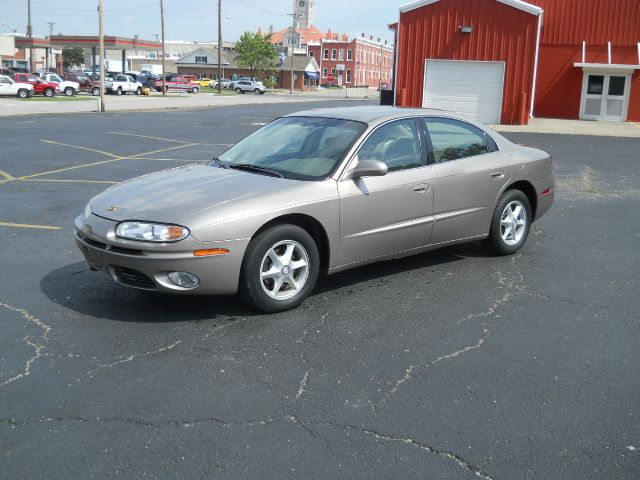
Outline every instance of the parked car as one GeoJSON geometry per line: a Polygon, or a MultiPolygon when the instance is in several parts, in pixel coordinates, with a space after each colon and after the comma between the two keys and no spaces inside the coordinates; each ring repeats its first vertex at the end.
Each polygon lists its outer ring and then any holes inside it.
{"type": "Polygon", "coordinates": [[[80,92],[80,86],[78,82],[69,81],[61,79],[60,76],[54,73],[42,73],[40,77],[43,81],[45,81],[57,84],[56,93],[63,93],[67,96],[72,96],[80,92]]]}
{"type": "Polygon", "coordinates": [[[75,82],[77,82],[81,91],[89,92],[93,95],[96,96],[100,95],[100,87],[99,74],[88,73],[84,73],[77,71],[75,72],[68,72],[65,76],[65,80],[75,82]]]}
{"type": "Polygon", "coordinates": [[[130,76],[135,80],[141,83],[142,87],[150,88],[151,89],[155,88],[155,84],[157,80],[155,76],[154,75],[150,75],[144,74],[140,73],[142,74],[131,74],[130,76]]]}
{"type": "Polygon", "coordinates": [[[550,209],[554,199],[553,164],[548,152],[517,145],[482,124],[439,110],[369,106],[305,111],[279,118],[235,144],[208,165],[192,165],[149,174],[114,186],[93,198],[75,221],[75,238],[91,269],[105,271],[119,284],[144,290],[183,294],[240,294],[253,307],[271,313],[296,307],[312,292],[320,271],[332,273],[386,259],[400,257],[458,243],[481,240],[493,254],[508,255],[518,252],[526,241],[532,223],[550,209]]]}
{"type": "Polygon", "coordinates": [[[248,81],[255,82],[261,84],[262,84],[262,81],[253,77],[241,77],[237,79],[230,82],[229,87],[231,89],[235,90],[235,86],[237,82],[244,81],[248,81]]]}
{"type": "Polygon", "coordinates": [[[43,95],[46,97],[53,97],[57,89],[57,84],[41,80],[40,78],[33,74],[25,73],[15,73],[13,78],[17,81],[15,82],[31,84],[34,88],[34,93],[38,95],[43,95]]]}
{"type": "Polygon", "coordinates": [[[234,86],[234,90],[238,93],[243,93],[252,92],[256,94],[264,94],[266,91],[266,87],[261,83],[245,80],[247,81],[239,81],[235,82],[234,86]]]}
{"type": "MultiPolygon", "coordinates": [[[[186,91],[195,94],[199,92],[200,86],[197,82],[195,75],[178,75],[171,81],[165,81],[165,91],[186,91]]],[[[162,80],[157,80],[155,86],[156,90],[160,92],[162,91],[162,80]]]]}
{"type": "MultiPolygon", "coordinates": [[[[231,84],[231,80],[224,78],[221,79],[222,84],[222,88],[229,88],[231,84]]],[[[215,80],[211,85],[212,88],[218,88],[218,80],[215,80]]]]}
{"type": "Polygon", "coordinates": [[[199,78],[201,79],[196,79],[195,82],[196,83],[201,87],[210,87],[213,80],[208,78],[199,78]]]}
{"type": "Polygon", "coordinates": [[[33,85],[25,83],[20,83],[13,80],[10,76],[6,75],[0,75],[0,96],[17,96],[21,98],[27,98],[34,94],[34,89],[33,85]]]}
{"type": "Polygon", "coordinates": [[[105,90],[109,93],[113,93],[117,95],[121,95],[124,93],[134,93],[139,96],[142,92],[142,84],[129,75],[120,74],[113,77],[113,79],[105,82],[105,90]]]}

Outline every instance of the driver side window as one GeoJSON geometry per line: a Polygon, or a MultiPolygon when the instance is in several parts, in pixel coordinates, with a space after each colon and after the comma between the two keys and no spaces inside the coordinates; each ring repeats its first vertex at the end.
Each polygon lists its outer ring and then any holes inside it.
{"type": "Polygon", "coordinates": [[[422,151],[420,139],[414,119],[410,118],[392,122],[381,126],[372,133],[359,150],[358,155],[358,160],[378,160],[383,162],[387,165],[389,172],[413,168],[422,167],[422,151]]]}

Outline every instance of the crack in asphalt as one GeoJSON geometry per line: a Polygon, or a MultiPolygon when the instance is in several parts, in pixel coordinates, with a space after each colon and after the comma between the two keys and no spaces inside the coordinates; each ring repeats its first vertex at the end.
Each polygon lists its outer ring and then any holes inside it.
{"type": "Polygon", "coordinates": [[[135,354],[131,354],[120,359],[114,362],[107,364],[99,364],[96,369],[88,371],[82,376],[75,381],[79,382],[87,377],[91,377],[100,370],[110,368],[124,363],[128,363],[133,361],[138,358],[152,355],[163,352],[168,351],[174,348],[178,345],[182,343],[182,340],[179,340],[171,344],[151,351],[135,354]]]}
{"type": "MultiPolygon", "coordinates": [[[[28,359],[25,363],[24,371],[19,374],[5,380],[0,384],[0,388],[23,378],[31,374],[34,363],[39,359],[49,355],[45,353],[46,347],[41,343],[36,343],[29,334],[22,339],[27,345],[34,349],[34,355],[28,359]]],[[[31,314],[28,310],[12,306],[4,303],[0,303],[0,306],[10,311],[20,314],[24,319],[40,328],[42,332],[42,337],[45,342],[49,340],[48,336],[53,328],[45,323],[35,316],[31,314]]]]}
{"type": "Polygon", "coordinates": [[[308,381],[310,371],[308,370],[307,370],[304,375],[300,383],[300,385],[297,393],[295,398],[298,399],[301,397],[304,392],[305,392],[308,381]]]}
{"type": "Polygon", "coordinates": [[[433,446],[407,436],[392,436],[372,429],[349,424],[343,424],[332,422],[307,422],[292,414],[288,414],[281,417],[271,418],[263,420],[228,421],[213,417],[193,420],[168,420],[160,422],[153,422],[125,417],[83,417],[79,416],[63,417],[54,416],[41,418],[35,421],[21,420],[10,418],[0,418],[0,423],[11,427],[30,426],[43,423],[60,422],[74,422],[83,423],[98,422],[121,423],[144,427],[153,427],[170,426],[187,428],[209,423],[218,424],[221,428],[236,427],[245,427],[262,426],[285,422],[293,424],[301,428],[313,438],[322,442],[329,446],[329,442],[311,428],[311,425],[319,427],[329,427],[344,431],[349,430],[370,436],[389,444],[395,443],[410,446],[425,452],[436,455],[454,462],[464,469],[485,480],[495,480],[490,475],[458,454],[452,452],[441,450],[433,446]]]}

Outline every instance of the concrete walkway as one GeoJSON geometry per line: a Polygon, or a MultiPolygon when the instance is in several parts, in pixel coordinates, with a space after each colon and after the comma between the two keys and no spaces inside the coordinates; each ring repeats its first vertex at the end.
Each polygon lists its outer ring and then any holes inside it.
{"type": "Polygon", "coordinates": [[[527,126],[518,125],[501,125],[493,126],[494,129],[500,132],[513,132],[536,133],[599,136],[623,137],[640,138],[640,123],[570,120],[557,119],[532,118],[527,126]]]}
{"type": "MultiPolygon", "coordinates": [[[[182,109],[186,110],[236,105],[286,103],[345,99],[345,91],[334,91],[320,90],[315,92],[293,93],[268,93],[263,95],[247,94],[234,94],[218,96],[214,94],[201,92],[197,94],[183,94],[172,93],[163,97],[160,93],[153,92],[150,96],[124,95],[120,96],[110,95],[105,95],[105,107],[107,112],[138,111],[149,111],[175,109],[182,109]]],[[[97,112],[99,107],[99,98],[82,95],[73,101],[41,99],[35,100],[21,100],[14,98],[0,98],[0,116],[11,116],[41,114],[55,114],[93,112],[97,112]]],[[[377,98],[378,92],[371,89],[369,100],[377,98]]],[[[362,99],[352,99],[357,101],[362,99]]]]}

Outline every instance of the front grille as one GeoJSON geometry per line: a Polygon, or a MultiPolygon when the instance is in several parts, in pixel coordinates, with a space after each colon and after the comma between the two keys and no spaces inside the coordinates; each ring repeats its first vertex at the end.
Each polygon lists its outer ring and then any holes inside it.
{"type": "Polygon", "coordinates": [[[139,256],[144,253],[140,250],[110,245],[100,242],[94,240],[84,235],[80,232],[77,233],[78,238],[86,244],[99,249],[116,253],[128,255],[135,255],[139,256]]]}
{"type": "Polygon", "coordinates": [[[118,266],[112,266],[114,272],[118,281],[125,285],[143,289],[152,290],[156,288],[155,283],[148,277],[140,272],[136,271],[136,270],[118,266]]]}

